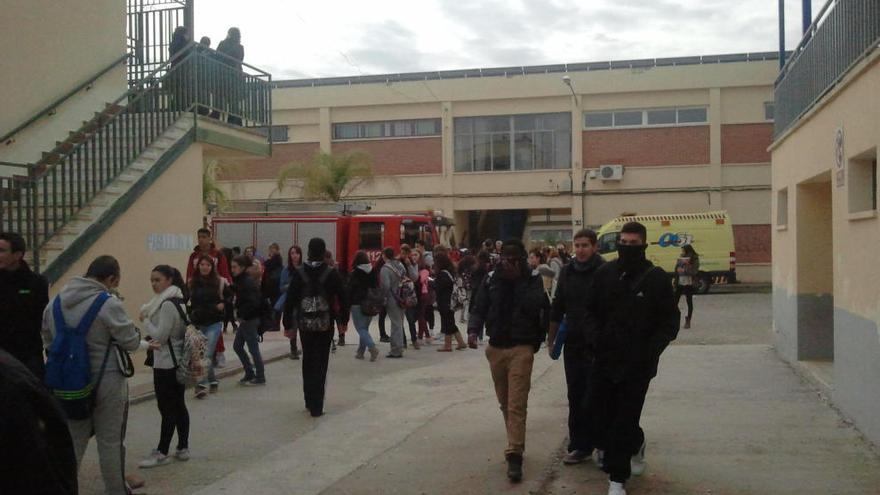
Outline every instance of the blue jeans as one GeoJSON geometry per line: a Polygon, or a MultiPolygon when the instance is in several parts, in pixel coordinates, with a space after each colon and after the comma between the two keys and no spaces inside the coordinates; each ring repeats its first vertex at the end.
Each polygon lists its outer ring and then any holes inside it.
{"type": "Polygon", "coordinates": [[[240,323],[234,339],[233,348],[240,360],[245,373],[243,378],[248,379],[255,378],[260,381],[265,381],[264,368],[259,347],[259,338],[258,329],[260,321],[258,317],[253,319],[240,321],[240,323]],[[253,367],[247,353],[243,350],[246,344],[253,360],[253,367]]]}
{"type": "Polygon", "coordinates": [[[352,321],[359,336],[359,344],[357,352],[362,355],[366,349],[375,347],[375,344],[369,332],[369,327],[373,316],[364,315],[359,304],[351,307],[351,315],[352,321]]]}
{"type": "Polygon", "coordinates": [[[199,386],[209,386],[211,382],[216,381],[215,370],[213,362],[216,351],[217,340],[221,337],[223,322],[221,321],[205,326],[196,326],[205,336],[207,340],[206,356],[205,356],[209,363],[207,373],[205,378],[199,382],[199,386]]]}

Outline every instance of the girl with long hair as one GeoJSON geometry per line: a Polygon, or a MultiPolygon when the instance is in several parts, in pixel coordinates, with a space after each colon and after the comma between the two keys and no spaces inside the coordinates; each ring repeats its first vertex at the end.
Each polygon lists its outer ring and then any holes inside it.
{"type": "Polygon", "coordinates": [[[378,277],[365,251],[358,251],[354,258],[347,287],[349,296],[351,318],[359,337],[359,344],[355,357],[362,360],[367,350],[370,354],[370,361],[377,361],[379,351],[369,332],[369,327],[373,316],[363,314],[361,306],[369,291],[378,287],[378,277]]]}
{"type": "Polygon", "coordinates": [[[140,308],[140,319],[143,323],[153,358],[152,363],[156,402],[162,419],[159,444],[148,458],[139,463],[140,468],[152,468],[168,464],[173,460],[169,456],[170,444],[175,431],[177,431],[178,440],[175,456],[180,462],[190,459],[188,446],[190,421],[185,401],[185,386],[177,380],[177,356],[183,356],[183,347],[186,325],[183,315],[186,299],[186,287],[179,270],[167,265],[160,265],[155,267],[151,273],[151,283],[155,296],[140,308]]]}
{"type": "MultiPolygon", "coordinates": [[[[287,255],[287,262],[281,273],[279,281],[280,285],[279,287],[280,295],[274,307],[277,314],[283,313],[284,306],[287,298],[287,294],[292,276],[296,269],[303,264],[303,253],[302,248],[298,245],[294,245],[289,248],[287,255]]],[[[294,324],[294,328],[284,328],[284,335],[290,339],[290,349],[289,358],[295,360],[300,359],[300,353],[297,343],[297,330],[294,324]]]]}
{"type": "Polygon", "coordinates": [[[695,282],[699,272],[699,256],[691,244],[682,246],[680,257],[676,264],[675,271],[676,287],[675,294],[677,305],[680,301],[682,295],[686,296],[687,312],[684,328],[690,330],[693,313],[693,298],[695,282]]]}
{"type": "Polygon", "coordinates": [[[206,354],[209,364],[206,376],[196,387],[195,396],[200,399],[205,398],[210,389],[211,394],[217,391],[219,383],[215,375],[214,358],[218,341],[221,337],[227,305],[224,290],[228,293],[226,280],[219,276],[212,258],[204,254],[198,259],[197,268],[190,280],[188,286],[190,297],[190,320],[193,325],[204,334],[207,340],[206,354]]]}
{"type": "Polygon", "coordinates": [[[437,304],[441,320],[441,332],[444,336],[444,344],[437,352],[452,352],[452,342],[453,336],[457,343],[456,350],[462,350],[468,348],[460,332],[456,326],[454,311],[451,304],[451,299],[455,283],[455,268],[447,253],[441,252],[434,257],[434,270],[437,304]]]}

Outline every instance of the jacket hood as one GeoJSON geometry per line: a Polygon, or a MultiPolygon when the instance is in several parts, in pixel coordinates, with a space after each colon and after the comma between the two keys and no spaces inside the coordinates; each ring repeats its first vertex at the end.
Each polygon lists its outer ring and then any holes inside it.
{"type": "Polygon", "coordinates": [[[99,293],[108,291],[107,287],[95,280],[83,277],[73,277],[64,287],[59,294],[62,302],[62,308],[67,309],[71,308],[81,303],[86,300],[97,296],[99,293]]]}

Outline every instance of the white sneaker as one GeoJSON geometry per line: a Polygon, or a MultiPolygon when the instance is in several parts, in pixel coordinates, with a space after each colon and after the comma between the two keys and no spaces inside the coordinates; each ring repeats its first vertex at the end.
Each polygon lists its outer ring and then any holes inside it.
{"type": "Polygon", "coordinates": [[[597,467],[601,469],[604,467],[604,450],[598,449],[594,449],[593,459],[597,467]]]}
{"type": "Polygon", "coordinates": [[[626,495],[626,491],[624,487],[624,484],[616,482],[610,482],[608,493],[608,495],[626,495]]]}
{"type": "Polygon", "coordinates": [[[631,458],[631,471],[632,475],[637,476],[641,476],[645,471],[647,467],[647,464],[645,460],[645,443],[643,442],[637,454],[633,455],[631,458]]]}
{"type": "Polygon", "coordinates": [[[188,461],[190,458],[190,453],[188,449],[178,449],[175,453],[175,458],[179,461],[188,461]]]}
{"type": "Polygon", "coordinates": [[[140,462],[138,466],[143,469],[147,469],[169,464],[173,460],[168,456],[163,454],[157,450],[153,450],[148,458],[140,462]]]}

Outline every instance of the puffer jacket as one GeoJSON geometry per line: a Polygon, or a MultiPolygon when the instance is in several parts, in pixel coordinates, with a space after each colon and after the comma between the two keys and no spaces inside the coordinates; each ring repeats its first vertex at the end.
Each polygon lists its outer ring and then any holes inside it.
{"type": "Polygon", "coordinates": [[[597,269],[603,265],[604,261],[600,255],[595,254],[583,264],[579,264],[575,259],[562,269],[557,285],[552,305],[551,321],[559,324],[565,316],[567,323],[567,335],[565,339],[565,345],[569,347],[585,347],[589,349],[593,347],[595,340],[595,334],[586,332],[586,314],[587,304],[592,296],[592,281],[597,269]]]}
{"type": "Polygon", "coordinates": [[[549,302],[545,294],[541,278],[524,271],[516,280],[502,280],[495,271],[488,274],[481,285],[473,302],[468,323],[468,334],[477,334],[484,323],[490,339],[488,343],[494,347],[507,348],[519,345],[533,345],[537,351],[547,332],[549,324],[549,302]]]}

